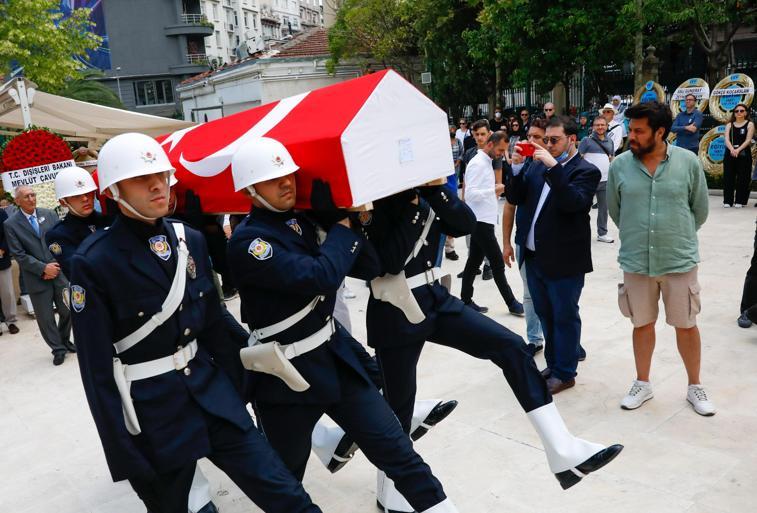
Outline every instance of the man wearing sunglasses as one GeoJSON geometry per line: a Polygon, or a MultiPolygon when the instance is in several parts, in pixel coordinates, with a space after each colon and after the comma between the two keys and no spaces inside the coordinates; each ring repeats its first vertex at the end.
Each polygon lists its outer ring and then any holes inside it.
{"type": "Polygon", "coordinates": [[[703,115],[696,107],[696,98],[694,94],[687,94],[685,98],[685,109],[678,114],[672,124],[671,131],[676,134],[676,146],[689,150],[696,154],[698,153],[700,136],[699,131],[703,121],[703,115]]]}
{"type": "Polygon", "coordinates": [[[544,333],[547,368],[543,371],[550,393],[555,394],[574,386],[577,366],[579,360],[581,325],[578,304],[584,283],[585,274],[592,271],[591,248],[590,210],[593,197],[601,177],[600,171],[581,157],[576,150],[577,126],[575,121],[565,116],[555,116],[548,122],[542,147],[536,147],[527,173],[522,173],[524,158],[518,145],[513,156],[513,172],[506,189],[507,201],[526,211],[516,219],[517,228],[515,242],[525,248],[519,259],[519,265],[526,265],[529,290],[544,333]]]}
{"type": "Polygon", "coordinates": [[[555,107],[553,103],[549,102],[548,102],[544,104],[543,110],[545,119],[548,121],[555,115],[555,107]]]}

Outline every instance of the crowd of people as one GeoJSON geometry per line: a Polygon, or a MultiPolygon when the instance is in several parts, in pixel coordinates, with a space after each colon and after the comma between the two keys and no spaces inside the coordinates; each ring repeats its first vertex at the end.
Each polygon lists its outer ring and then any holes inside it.
{"type": "MultiPolygon", "coordinates": [[[[495,109],[494,117],[449,127],[454,172],[446,185],[428,184],[374,202],[372,210],[355,214],[336,207],[328,182],[313,181],[309,210],[295,211],[297,164],[280,142],[264,137],[243,144],[230,162],[234,188],[254,205],[246,217],[197,218],[199,200],[188,190],[186,211],[177,216],[174,169],[158,142],[141,134],[124,134],[107,141],[98,158],[98,185],[86,170],[70,167],[56,176],[56,197],[69,214],[61,222],[55,211],[37,208],[35,192],[27,186],[15,189],[16,209],[3,222],[0,263],[10,254],[17,261],[43,337],[57,366],[76,351],[85,392],[113,480],[127,480],[151,513],[213,512],[211,499],[197,491],[204,479],[196,461],[206,456],[266,512],[321,512],[301,485],[311,449],[332,473],[342,468],[359,448],[379,470],[378,504],[396,512],[451,513],[458,511],[431,469],[411,443],[455,409],[456,401],[434,402],[426,409],[416,398],[418,358],[427,343],[441,344],[497,366],[544,446],[548,467],[565,490],[613,460],[624,447],[590,442],[571,435],[551,397],[574,387],[586,351],[582,344],[579,304],[587,273],[592,272],[590,211],[597,207],[596,241],[613,245],[607,218],[619,226],[619,261],[623,274],[617,297],[620,313],[629,319],[636,374],[619,407],[633,411],[653,397],[651,369],[660,299],[688,376],[685,398],[702,417],[717,412],[701,381],[701,340],[696,321],[700,310],[698,231],[708,216],[707,182],[692,142],[702,122],[687,96],[685,110],[674,120],[669,106],[653,102],[624,107],[616,96],[593,119],[558,115],[550,102],[537,117],[524,108],[512,119],[495,109]],[[489,308],[474,301],[476,276],[494,280],[507,312],[526,319],[525,339],[484,314],[489,308]],[[365,321],[372,357],[352,335],[344,285],[347,275],[365,281],[371,289],[365,321]],[[459,260],[454,242],[465,237],[469,250],[463,270],[460,299],[451,294],[442,269],[442,259],[459,260]],[[505,274],[515,265],[523,285],[523,298],[516,297],[505,274]],[[238,293],[241,299],[242,325],[223,304],[238,293]],[[543,350],[547,366],[538,370],[533,356],[543,350]],[[97,190],[109,217],[96,210],[97,190]],[[320,418],[329,415],[338,427],[325,427],[320,418]],[[502,248],[494,230],[502,223],[502,248]],[[667,142],[672,131],[679,144],[667,142]]],[[[755,129],[743,107],[727,126],[729,168],[737,181],[755,129]]],[[[744,291],[739,326],[757,321],[757,232],[754,255],[744,291]]],[[[9,331],[17,333],[13,284],[7,267],[0,269],[0,301],[9,331]]]]}

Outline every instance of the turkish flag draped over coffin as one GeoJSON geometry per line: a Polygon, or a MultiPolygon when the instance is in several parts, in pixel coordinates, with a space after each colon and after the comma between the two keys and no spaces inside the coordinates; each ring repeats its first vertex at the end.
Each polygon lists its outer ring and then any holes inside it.
{"type": "Polygon", "coordinates": [[[347,208],[361,205],[454,173],[449,137],[447,115],[420,91],[394,71],[387,70],[315,90],[182,130],[158,138],[177,171],[179,199],[183,199],[183,191],[191,189],[200,196],[203,210],[207,213],[248,212],[250,203],[246,197],[234,191],[230,167],[232,155],[245,141],[263,136],[273,138],[284,144],[300,168],[297,174],[297,208],[308,208],[312,180],[317,178],[329,182],[337,206],[347,208]]]}

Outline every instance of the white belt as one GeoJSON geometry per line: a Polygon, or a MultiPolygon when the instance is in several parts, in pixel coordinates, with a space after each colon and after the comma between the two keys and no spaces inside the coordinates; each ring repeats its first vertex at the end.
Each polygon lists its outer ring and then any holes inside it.
{"type": "Polygon", "coordinates": [[[316,332],[305,338],[296,342],[284,345],[280,345],[280,348],[288,360],[295,358],[313,350],[328,341],[335,332],[335,326],[332,318],[320,329],[316,332]]]}
{"type": "Polygon", "coordinates": [[[424,285],[432,285],[436,281],[441,279],[443,275],[441,267],[435,267],[408,278],[407,279],[408,286],[411,290],[424,285]]]}
{"type": "Polygon", "coordinates": [[[317,296],[299,311],[287,318],[272,325],[262,328],[252,330],[250,340],[250,346],[259,341],[270,337],[280,333],[293,326],[315,309],[319,301],[325,300],[325,296],[317,296]]]}
{"type": "Polygon", "coordinates": [[[172,355],[157,359],[141,363],[130,365],[124,365],[124,372],[127,382],[142,380],[163,374],[172,371],[179,371],[185,368],[197,353],[197,341],[194,340],[172,355]]]}

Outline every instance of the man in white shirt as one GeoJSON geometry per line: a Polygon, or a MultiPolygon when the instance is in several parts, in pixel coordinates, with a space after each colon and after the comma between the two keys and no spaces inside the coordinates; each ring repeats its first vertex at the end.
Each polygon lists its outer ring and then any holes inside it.
{"type": "Polygon", "coordinates": [[[608,124],[607,135],[613,142],[613,147],[616,153],[622,148],[623,142],[623,125],[614,120],[617,113],[617,111],[612,103],[606,103],[602,109],[601,114],[606,119],[608,124]]]}
{"type": "Polygon", "coordinates": [[[524,316],[523,305],[516,299],[506,280],[504,259],[495,235],[494,228],[498,220],[498,198],[504,191],[504,185],[496,183],[492,167],[493,159],[502,157],[508,149],[508,138],[506,132],[498,131],[491,134],[488,141],[468,163],[464,185],[464,195],[466,203],[476,215],[477,225],[471,236],[470,252],[463,271],[461,297],[464,303],[477,311],[484,312],[488,310],[478,306],[472,300],[474,282],[477,270],[486,256],[489,260],[494,280],[510,312],[514,315],[524,316]]]}

